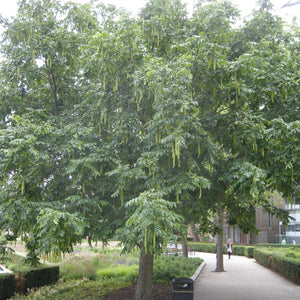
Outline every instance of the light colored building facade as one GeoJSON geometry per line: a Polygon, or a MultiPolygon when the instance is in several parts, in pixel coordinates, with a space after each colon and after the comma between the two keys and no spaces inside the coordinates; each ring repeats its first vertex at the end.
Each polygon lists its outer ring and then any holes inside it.
{"type": "Polygon", "coordinates": [[[289,215],[295,219],[289,223],[287,227],[283,228],[283,231],[285,228],[285,232],[281,233],[286,235],[285,236],[287,243],[292,243],[293,238],[297,244],[300,244],[300,198],[298,201],[295,196],[292,203],[288,203],[285,205],[285,209],[289,211],[289,215]]]}

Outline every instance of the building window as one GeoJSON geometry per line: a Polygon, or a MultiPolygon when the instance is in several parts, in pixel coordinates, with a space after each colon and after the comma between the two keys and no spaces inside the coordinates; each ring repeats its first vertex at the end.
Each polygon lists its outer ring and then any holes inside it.
{"type": "Polygon", "coordinates": [[[235,227],[234,236],[234,242],[239,243],[240,243],[240,231],[238,227],[235,227]]]}
{"type": "Polygon", "coordinates": [[[293,200],[294,204],[300,204],[300,197],[294,197],[293,200]]]}
{"type": "Polygon", "coordinates": [[[297,224],[289,224],[287,228],[288,233],[289,232],[300,231],[300,223],[295,223],[297,224]]]}
{"type": "Polygon", "coordinates": [[[273,225],[273,219],[271,214],[269,214],[269,227],[272,227],[273,225]]]}

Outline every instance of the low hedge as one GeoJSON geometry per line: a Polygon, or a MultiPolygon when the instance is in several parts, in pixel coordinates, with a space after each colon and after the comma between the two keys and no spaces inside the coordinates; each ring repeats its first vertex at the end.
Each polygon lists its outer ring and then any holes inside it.
{"type": "Polygon", "coordinates": [[[253,258],[254,252],[254,247],[252,246],[235,245],[233,245],[233,246],[233,254],[236,255],[245,256],[249,258],[253,258]]]}
{"type": "Polygon", "coordinates": [[[0,281],[0,300],[9,298],[15,293],[26,293],[30,289],[38,287],[55,283],[59,280],[59,266],[52,266],[40,265],[39,267],[35,268],[30,267],[28,264],[23,264],[24,258],[19,256],[15,254],[8,254],[5,260],[2,257],[1,261],[5,266],[13,272],[13,274],[1,274],[0,281]]]}
{"type": "MultiPolygon", "coordinates": [[[[193,242],[194,243],[188,242],[188,248],[190,248],[190,251],[206,252],[209,253],[216,253],[216,245],[212,243],[209,243],[193,242]]],[[[226,250],[224,246],[224,254],[226,250]]]]}
{"type": "Polygon", "coordinates": [[[24,288],[26,292],[29,288],[30,289],[46,285],[50,285],[57,282],[59,279],[59,266],[50,266],[52,267],[46,266],[48,267],[37,268],[22,272],[16,272],[16,277],[20,278],[24,278],[25,284],[24,288]]]}
{"type": "Polygon", "coordinates": [[[158,256],[154,258],[153,278],[153,282],[158,283],[169,284],[174,278],[179,277],[192,277],[195,272],[199,267],[203,261],[202,259],[198,258],[189,258],[181,256],[165,255],[158,256]]]}
{"type": "Polygon", "coordinates": [[[0,300],[8,299],[9,298],[13,296],[14,292],[15,283],[14,278],[14,274],[8,273],[2,273],[4,274],[0,274],[0,300]]]}
{"type": "Polygon", "coordinates": [[[260,247],[267,248],[291,248],[300,249],[300,244],[294,244],[296,245],[288,244],[277,244],[259,243],[261,244],[256,244],[255,246],[256,248],[260,247]]]}
{"type": "Polygon", "coordinates": [[[288,279],[289,279],[296,283],[296,284],[300,284],[300,259],[297,259],[280,255],[275,254],[267,251],[258,247],[254,249],[254,257],[261,265],[281,274],[288,279]]]}
{"type": "MultiPolygon", "coordinates": [[[[195,242],[193,243],[188,243],[188,247],[189,247],[191,251],[195,251],[211,253],[216,253],[216,245],[212,243],[207,243],[195,242]]],[[[232,246],[233,250],[233,254],[235,255],[246,256],[250,258],[253,258],[253,252],[254,248],[253,246],[235,245],[234,245],[232,246]]],[[[224,243],[223,248],[223,253],[225,254],[227,253],[226,246],[224,243]]]]}

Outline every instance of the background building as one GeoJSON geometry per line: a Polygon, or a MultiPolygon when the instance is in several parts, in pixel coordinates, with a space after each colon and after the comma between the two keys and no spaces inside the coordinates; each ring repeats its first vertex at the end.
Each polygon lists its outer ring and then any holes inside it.
{"type": "Polygon", "coordinates": [[[300,244],[300,197],[294,197],[292,203],[289,203],[285,200],[278,194],[275,194],[272,198],[272,202],[276,207],[284,209],[288,211],[290,216],[295,219],[289,223],[288,226],[284,226],[281,221],[277,218],[267,213],[262,208],[256,209],[255,219],[256,225],[259,231],[258,234],[252,233],[247,234],[243,234],[238,227],[231,227],[227,225],[229,224],[224,224],[224,243],[230,237],[235,243],[244,244],[271,243],[281,243],[282,239],[286,240],[287,244],[292,244],[292,240],[295,240],[296,244],[300,244]]]}
{"type": "MultiPolygon", "coordinates": [[[[289,203],[280,196],[277,192],[272,195],[272,204],[278,208],[284,209],[288,211],[290,216],[295,219],[286,226],[282,224],[281,220],[265,212],[263,207],[256,209],[255,216],[255,223],[259,231],[258,234],[252,233],[244,234],[238,226],[229,226],[226,221],[226,217],[225,215],[223,229],[224,243],[230,238],[234,244],[243,244],[247,245],[261,243],[281,243],[282,239],[286,240],[287,244],[291,244],[294,239],[296,244],[300,244],[300,197],[294,197],[293,203],[289,203]]],[[[204,236],[198,236],[200,241],[213,241],[213,237],[209,234],[204,236]]],[[[193,235],[193,230],[189,229],[188,237],[196,239],[193,235]]]]}
{"type": "Polygon", "coordinates": [[[289,215],[295,219],[294,221],[290,222],[286,228],[285,232],[285,237],[287,241],[287,243],[291,243],[292,239],[294,239],[298,245],[299,243],[300,245],[300,198],[297,199],[295,196],[293,199],[293,203],[286,203],[285,205],[285,209],[289,211],[289,215]]]}

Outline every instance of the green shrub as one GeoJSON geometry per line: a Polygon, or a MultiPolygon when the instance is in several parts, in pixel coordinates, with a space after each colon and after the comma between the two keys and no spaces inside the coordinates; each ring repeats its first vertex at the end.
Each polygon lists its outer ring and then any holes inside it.
{"type": "Polygon", "coordinates": [[[253,246],[237,245],[233,245],[233,254],[236,255],[250,257],[252,258],[253,256],[253,252],[254,248],[253,246]]]}
{"type": "Polygon", "coordinates": [[[82,299],[101,299],[106,295],[110,294],[113,291],[132,284],[131,282],[127,282],[119,278],[115,279],[96,281],[91,281],[87,279],[79,280],[69,280],[65,282],[60,282],[54,285],[42,287],[37,290],[31,292],[30,295],[15,295],[11,300],[26,300],[30,299],[49,300],[54,300],[61,299],[59,300],[82,299]]]}
{"type": "Polygon", "coordinates": [[[162,256],[155,257],[154,264],[153,277],[153,281],[157,283],[161,283],[170,284],[174,278],[179,277],[191,277],[195,272],[202,262],[201,258],[188,258],[180,256],[166,255],[160,255],[162,256]]]}
{"type": "MultiPolygon", "coordinates": [[[[130,255],[114,256],[114,261],[110,260],[111,266],[103,268],[106,258],[99,257],[88,259],[91,265],[97,266],[96,279],[100,280],[91,281],[86,278],[77,280],[71,280],[61,281],[55,285],[42,287],[30,294],[30,299],[45,299],[49,300],[56,299],[64,300],[71,299],[97,299],[112,292],[112,291],[125,286],[128,286],[137,281],[138,273],[138,257],[130,255]]],[[[170,284],[174,278],[184,276],[191,277],[200,265],[202,260],[198,258],[186,258],[179,256],[165,256],[154,257],[154,282],[170,284]]],[[[67,260],[68,264],[77,262],[78,258],[74,257],[67,260]]],[[[25,296],[17,295],[13,299],[27,299],[25,296]]],[[[61,269],[65,267],[62,262],[61,269]]],[[[86,261],[86,259],[81,261],[86,261]]]]}
{"type": "Polygon", "coordinates": [[[95,253],[102,254],[120,254],[122,250],[122,248],[117,248],[113,247],[115,248],[104,248],[106,249],[100,248],[91,248],[91,251],[95,253]]]}
{"type": "Polygon", "coordinates": [[[108,268],[98,270],[97,274],[97,278],[100,279],[123,278],[121,279],[124,280],[132,282],[137,281],[138,273],[138,269],[139,269],[138,265],[130,265],[132,266],[124,265],[115,265],[108,268]]]}
{"type": "Polygon", "coordinates": [[[296,251],[291,249],[289,249],[285,254],[286,257],[295,258],[300,258],[300,251],[296,251]]]}
{"type": "Polygon", "coordinates": [[[10,298],[14,293],[14,287],[15,283],[14,278],[14,274],[9,273],[3,273],[5,274],[0,274],[0,300],[10,298]]]}
{"type": "Polygon", "coordinates": [[[38,268],[34,268],[30,270],[24,271],[16,271],[15,274],[15,288],[16,292],[20,293],[24,293],[33,288],[35,288],[43,286],[52,284],[57,282],[59,278],[59,267],[57,266],[52,266],[50,267],[46,266],[48,267],[38,268]]]}
{"type": "MultiPolygon", "coordinates": [[[[188,243],[188,247],[192,250],[190,251],[196,251],[210,253],[216,253],[216,245],[213,243],[207,243],[195,242],[193,243],[188,243]]],[[[234,244],[232,247],[234,256],[235,255],[238,255],[250,257],[253,257],[253,252],[254,248],[253,246],[237,245],[234,244]]],[[[223,248],[223,252],[224,254],[227,253],[226,246],[224,243],[223,248]]]]}
{"type": "Polygon", "coordinates": [[[36,268],[29,271],[24,272],[25,276],[25,285],[26,289],[29,289],[46,285],[52,284],[57,282],[59,278],[59,266],[49,266],[41,268],[36,268]]]}
{"type": "Polygon", "coordinates": [[[254,250],[254,258],[262,265],[272,270],[281,274],[288,279],[289,279],[298,284],[300,283],[300,258],[296,258],[287,257],[281,254],[274,253],[268,249],[260,248],[259,247],[254,250]]]}
{"type": "MultiPolygon", "coordinates": [[[[189,241],[188,246],[191,250],[191,251],[195,251],[211,253],[216,253],[216,245],[213,243],[206,243],[196,242],[190,243],[189,241]]],[[[224,253],[226,252],[225,245],[224,247],[224,253]]]]}
{"type": "Polygon", "coordinates": [[[254,256],[254,251],[255,247],[251,246],[250,246],[246,248],[245,251],[246,254],[245,255],[250,258],[253,258],[254,256]]]}
{"type": "Polygon", "coordinates": [[[291,248],[300,250],[300,244],[290,245],[292,244],[278,244],[266,243],[262,243],[260,244],[256,244],[255,246],[256,248],[260,247],[261,248],[291,248]]]}
{"type": "Polygon", "coordinates": [[[14,272],[15,282],[15,287],[17,291],[21,293],[33,288],[54,283],[58,281],[59,277],[59,267],[57,266],[49,267],[45,265],[41,264],[37,267],[33,268],[28,264],[24,262],[24,259],[25,258],[13,253],[10,253],[6,255],[5,259],[0,259],[0,262],[4,264],[6,268],[14,272]]]}
{"type": "MultiPolygon", "coordinates": [[[[179,256],[173,256],[163,255],[155,257],[154,261],[153,276],[153,281],[157,283],[163,283],[170,284],[174,278],[179,277],[191,277],[203,261],[199,258],[187,258],[179,256]]],[[[126,265],[115,265],[108,268],[102,269],[97,272],[97,278],[102,279],[121,278],[133,282],[137,280],[138,274],[138,264],[130,266],[126,265]]]]}
{"type": "Polygon", "coordinates": [[[4,259],[5,260],[7,255],[12,253],[15,252],[11,247],[7,246],[7,241],[6,237],[2,234],[0,236],[0,255],[1,259],[4,259]]]}
{"type": "Polygon", "coordinates": [[[76,279],[81,279],[86,278],[92,280],[96,278],[97,271],[99,268],[101,263],[99,259],[96,255],[96,257],[85,259],[78,257],[73,257],[63,262],[60,267],[60,276],[65,282],[65,280],[76,279]]]}
{"type": "Polygon", "coordinates": [[[8,253],[4,259],[4,257],[0,257],[0,262],[5,265],[5,267],[12,271],[21,270],[30,269],[30,266],[25,264],[24,263],[24,257],[22,257],[18,255],[13,253],[8,253]]]}

